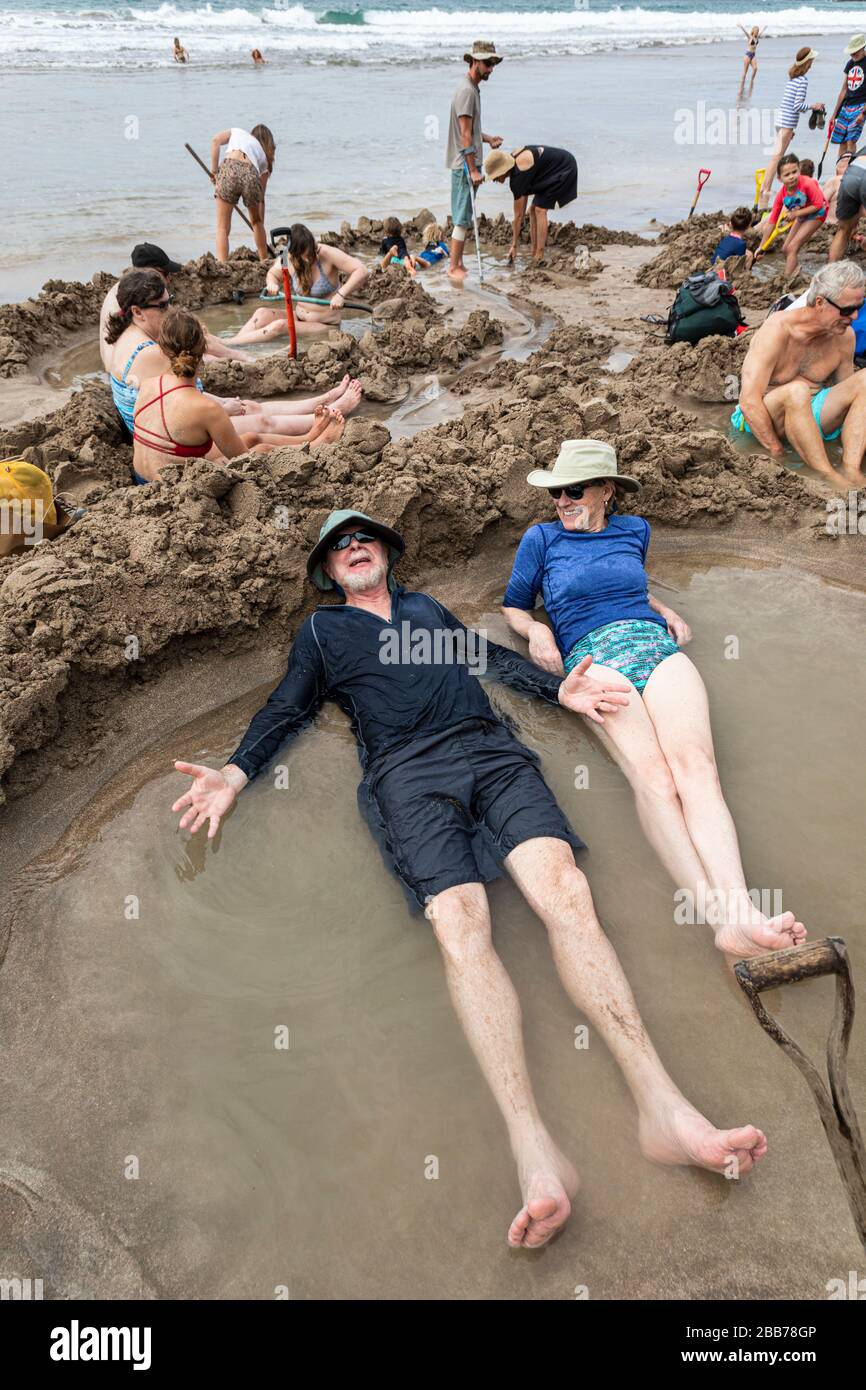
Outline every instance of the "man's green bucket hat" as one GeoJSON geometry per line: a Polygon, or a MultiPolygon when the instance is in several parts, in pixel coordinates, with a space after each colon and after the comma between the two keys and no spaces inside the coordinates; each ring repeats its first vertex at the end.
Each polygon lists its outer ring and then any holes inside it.
{"type": "Polygon", "coordinates": [[[321,528],[318,541],[311,552],[307,562],[307,574],[318,589],[326,591],[337,587],[325,572],[321,563],[327,551],[329,541],[334,535],[350,524],[360,523],[384,542],[388,548],[388,586],[393,589],[394,583],[391,571],[394,565],[404,552],[405,544],[401,536],[394,530],[358,511],[348,510],[335,510],[328,517],[321,528]]]}

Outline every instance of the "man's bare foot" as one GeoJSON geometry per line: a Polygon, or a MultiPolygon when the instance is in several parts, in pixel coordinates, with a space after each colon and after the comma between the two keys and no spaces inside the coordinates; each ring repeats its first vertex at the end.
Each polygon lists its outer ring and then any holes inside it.
{"type": "Polygon", "coordinates": [[[449,278],[461,281],[465,279],[467,273],[464,266],[458,266],[454,267],[449,267],[448,274],[449,278]]]}
{"type": "Polygon", "coordinates": [[[866,474],[857,467],[849,471],[843,468],[838,475],[838,485],[841,490],[857,490],[866,488],[866,474]]]}
{"type": "Polygon", "coordinates": [[[654,1110],[641,1113],[639,1124],[639,1140],[643,1154],[654,1162],[670,1165],[692,1165],[733,1177],[744,1176],[767,1152],[767,1141],[762,1131],[751,1125],[729,1130],[718,1130],[681,1096],[674,1095],[664,1101],[654,1110]]]}
{"type": "Polygon", "coordinates": [[[362,388],[358,379],[347,379],[347,386],[340,396],[333,401],[333,407],[339,409],[344,416],[349,414],[358,408],[362,398],[362,388]]]}
{"type": "Polygon", "coordinates": [[[729,923],[719,928],[715,935],[715,946],[725,954],[735,960],[746,958],[798,945],[806,939],[807,931],[803,923],[796,920],[793,912],[784,912],[773,918],[767,918],[756,912],[754,920],[741,923],[729,923]]]}
{"type": "Polygon", "coordinates": [[[574,1167],[550,1139],[517,1155],[518,1173],[524,1204],[512,1222],[507,1235],[508,1244],[514,1247],[537,1248],[547,1243],[565,1224],[571,1212],[571,1200],[579,1188],[579,1177],[574,1167]]]}

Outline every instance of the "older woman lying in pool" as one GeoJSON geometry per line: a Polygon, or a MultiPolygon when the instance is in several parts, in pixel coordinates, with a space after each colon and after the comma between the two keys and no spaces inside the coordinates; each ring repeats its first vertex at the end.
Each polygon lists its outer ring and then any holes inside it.
{"type": "Polygon", "coordinates": [[[531,527],[520,543],[502,608],[511,629],[528,640],[530,659],[551,672],[569,671],[588,654],[593,658],[592,676],[601,681],[615,674],[630,681],[633,692],[628,706],[595,731],[630,780],[643,830],[678,887],[692,890],[697,901],[711,897],[717,919],[715,943],[728,956],[739,958],[801,943],[807,932],[790,911],[769,919],[755,908],[748,896],[735,827],[721,790],[715,758],[706,689],[697,669],[680,648],[692,635],[680,616],[649,595],[646,565],[650,529],[643,517],[616,514],[617,493],[639,491],[638,480],[618,474],[615,450],[597,440],[565,440],[552,471],[534,470],[526,481],[550,492],[557,519],[531,527]],[[540,593],[553,630],[531,616],[540,593]]]}

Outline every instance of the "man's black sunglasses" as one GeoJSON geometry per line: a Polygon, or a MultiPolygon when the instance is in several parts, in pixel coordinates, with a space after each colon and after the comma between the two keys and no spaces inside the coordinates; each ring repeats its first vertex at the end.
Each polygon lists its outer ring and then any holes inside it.
{"type": "Polygon", "coordinates": [[[172,304],[173,300],[172,296],[170,295],[165,298],[158,301],[152,301],[142,306],[144,309],[155,308],[165,311],[172,304]]]}
{"type": "Polygon", "coordinates": [[[376,541],[379,537],[365,530],[358,530],[353,532],[344,534],[329,544],[330,551],[339,551],[345,549],[351,544],[352,540],[356,540],[360,543],[368,543],[376,541]]]}
{"type": "Polygon", "coordinates": [[[599,486],[599,481],[594,480],[590,482],[565,486],[564,488],[553,487],[546,489],[554,500],[558,500],[563,492],[570,500],[580,500],[583,496],[586,489],[590,487],[599,486]]]}
{"type": "Polygon", "coordinates": [[[824,294],[824,300],[838,310],[839,315],[853,318],[858,314],[863,307],[866,301],[862,301],[858,304],[846,306],[841,306],[824,294]]]}

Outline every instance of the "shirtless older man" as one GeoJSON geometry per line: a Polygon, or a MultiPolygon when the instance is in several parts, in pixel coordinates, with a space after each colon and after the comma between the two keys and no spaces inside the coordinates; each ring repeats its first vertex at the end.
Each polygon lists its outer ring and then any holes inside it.
{"type": "Polygon", "coordinates": [[[866,446],[866,374],[854,367],[855,336],[850,323],[866,299],[866,273],[849,260],[823,266],[813,277],[803,306],[771,315],[754,335],[744,362],[739,402],[730,419],[735,429],[754,435],[774,458],[781,456],[785,438],[808,466],[841,489],[866,486],[862,463],[866,446]],[[824,443],[841,435],[842,449],[841,469],[832,467],[824,443]]]}

